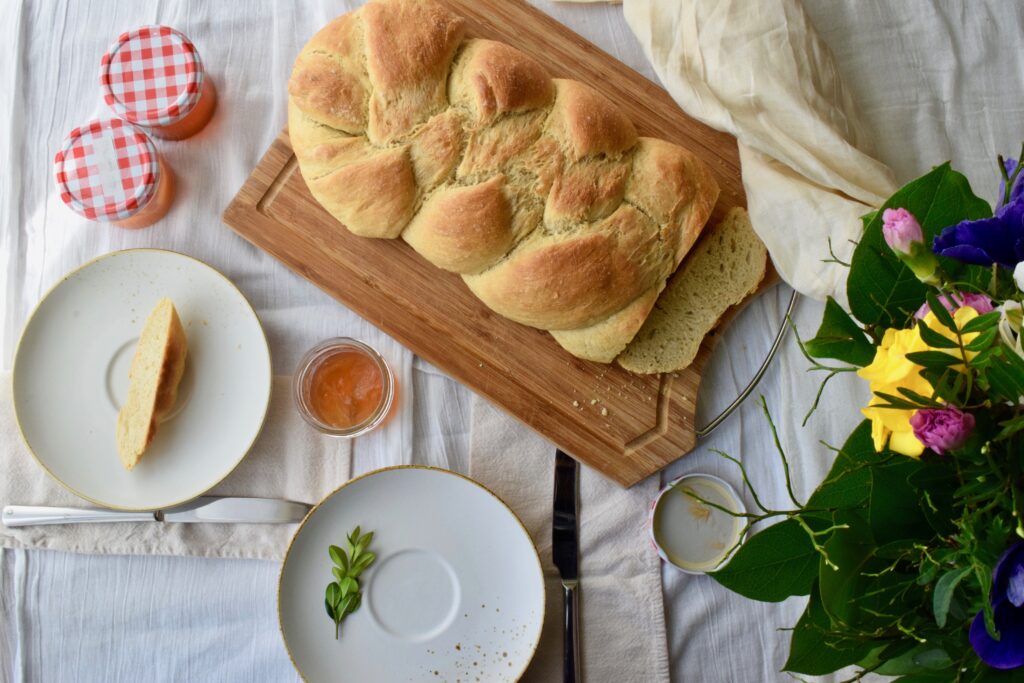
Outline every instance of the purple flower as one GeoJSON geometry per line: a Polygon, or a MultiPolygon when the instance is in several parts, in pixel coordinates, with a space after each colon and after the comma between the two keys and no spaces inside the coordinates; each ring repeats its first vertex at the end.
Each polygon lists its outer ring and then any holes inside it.
{"type": "Polygon", "coordinates": [[[981,659],[990,666],[997,669],[1012,669],[1024,665],[1024,578],[1024,542],[1018,542],[1004,553],[995,567],[990,595],[990,603],[994,609],[995,625],[1001,639],[996,640],[988,634],[985,624],[983,610],[977,614],[970,628],[969,637],[972,646],[981,659]]]}
{"type": "Polygon", "coordinates": [[[914,216],[904,208],[885,209],[883,213],[883,235],[889,247],[898,254],[910,254],[915,243],[923,243],[924,239],[922,228],[914,216]]]}
{"type": "MultiPolygon", "coordinates": [[[[967,220],[946,228],[933,241],[933,251],[937,254],[971,264],[989,266],[994,263],[1011,270],[1024,259],[1024,173],[1020,173],[1014,183],[1008,202],[1004,203],[1005,191],[1005,181],[1001,182],[999,199],[994,217],[975,220],[967,220]]],[[[1008,160],[1003,163],[1010,177],[1014,173],[1018,161],[1008,160]]]]}
{"type": "Polygon", "coordinates": [[[920,281],[934,285],[940,284],[936,274],[938,263],[934,255],[925,245],[923,231],[917,219],[906,208],[884,209],[882,216],[883,221],[882,230],[885,241],[893,252],[914,274],[920,281]]]}
{"type": "Polygon", "coordinates": [[[958,408],[951,406],[937,409],[919,409],[910,419],[910,423],[916,438],[923,444],[939,455],[943,455],[947,451],[961,447],[975,427],[975,419],[973,415],[962,411],[958,408]]]}
{"type": "MultiPolygon", "coordinates": [[[[983,315],[994,310],[993,302],[987,296],[972,292],[957,292],[952,295],[952,301],[945,295],[940,295],[939,300],[950,313],[954,313],[958,309],[963,306],[967,306],[973,308],[979,315],[983,315]]],[[[929,305],[926,301],[918,310],[914,317],[919,320],[925,318],[931,310],[929,305]]]]}

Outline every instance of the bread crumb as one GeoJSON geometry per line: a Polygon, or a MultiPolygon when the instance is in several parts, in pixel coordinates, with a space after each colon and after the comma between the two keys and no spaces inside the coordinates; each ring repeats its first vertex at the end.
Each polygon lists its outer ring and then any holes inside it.
{"type": "Polygon", "coordinates": [[[607,416],[608,414],[608,410],[606,407],[602,407],[601,410],[601,415],[603,416],[607,416]]]}
{"type": "Polygon", "coordinates": [[[590,400],[590,404],[593,405],[597,403],[598,401],[598,399],[594,398],[590,400]]]}
{"type": "Polygon", "coordinates": [[[574,400],[572,404],[574,408],[575,407],[579,407],[579,405],[580,405],[578,400],[574,400]]]}

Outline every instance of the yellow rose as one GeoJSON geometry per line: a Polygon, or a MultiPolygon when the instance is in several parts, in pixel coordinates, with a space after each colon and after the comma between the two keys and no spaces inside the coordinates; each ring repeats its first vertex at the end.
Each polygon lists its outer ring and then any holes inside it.
{"type": "MultiPolygon", "coordinates": [[[[933,350],[924,342],[916,325],[909,329],[887,329],[871,364],[859,370],[856,374],[869,382],[872,393],[883,393],[900,397],[899,389],[903,388],[925,396],[931,396],[932,386],[921,374],[922,367],[905,358],[908,353],[933,350]]],[[[910,420],[915,410],[878,407],[886,402],[875,396],[861,412],[872,422],[872,438],[876,451],[882,451],[887,445],[891,450],[912,457],[919,457],[925,448],[914,435],[910,420]]],[[[950,339],[955,339],[954,333],[941,324],[930,311],[924,319],[925,324],[932,330],[950,339]]],[[[962,328],[968,321],[979,315],[972,307],[964,306],[957,310],[953,317],[958,328],[962,328]]],[[[963,335],[965,345],[975,338],[978,333],[963,335]]],[[[959,349],[940,349],[946,352],[959,356],[959,349]]],[[[968,351],[968,359],[973,358],[976,353],[968,351]]],[[[964,365],[953,366],[962,370],[964,365]]]]}
{"type": "MultiPolygon", "coordinates": [[[[878,392],[899,396],[899,387],[926,395],[931,392],[930,384],[920,374],[921,367],[906,359],[906,354],[929,350],[916,327],[907,330],[887,329],[872,363],[857,372],[858,376],[868,381],[873,394],[878,392]]],[[[879,408],[885,401],[875,396],[861,412],[872,422],[872,437],[876,451],[882,451],[887,445],[894,451],[913,457],[920,456],[925,447],[914,437],[910,419],[915,411],[891,408],[879,408]]]]}

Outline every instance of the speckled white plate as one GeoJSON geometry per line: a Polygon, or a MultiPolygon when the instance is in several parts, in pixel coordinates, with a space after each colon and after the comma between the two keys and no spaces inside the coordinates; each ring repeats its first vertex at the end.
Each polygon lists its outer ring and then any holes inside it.
{"type": "Polygon", "coordinates": [[[499,498],[474,481],[445,470],[419,467],[400,467],[379,470],[347,483],[315,507],[297,531],[288,550],[279,578],[278,611],[283,638],[293,663],[307,682],[350,681],[369,683],[420,681],[484,681],[491,683],[519,680],[537,648],[544,616],[545,588],[537,550],[518,518],[499,498]],[[335,640],[333,623],[325,612],[325,589],[332,579],[329,545],[345,546],[345,537],[357,526],[375,533],[370,549],[378,555],[375,564],[362,576],[363,606],[342,622],[340,639],[335,640]]]}
{"type": "Polygon", "coordinates": [[[64,277],[42,300],[27,323],[15,354],[13,381],[15,413],[27,445],[44,469],[71,491],[95,504],[118,509],[160,509],[183,503],[207,491],[230,473],[246,454],[261,428],[269,402],[272,375],[268,345],[256,314],[237,287],[210,266],[180,253],[148,249],[113,252],[86,264],[64,277]],[[128,371],[145,318],[163,295],[172,298],[186,331],[189,352],[176,406],[159,427],[153,442],[136,468],[126,472],[118,456],[115,437],[116,415],[127,393],[128,371]]]}

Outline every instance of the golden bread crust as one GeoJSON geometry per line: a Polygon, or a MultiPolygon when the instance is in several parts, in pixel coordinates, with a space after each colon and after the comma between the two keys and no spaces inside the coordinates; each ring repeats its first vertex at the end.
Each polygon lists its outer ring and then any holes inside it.
{"type": "Polygon", "coordinates": [[[576,81],[551,78],[542,64],[503,42],[464,38],[463,21],[434,0],[372,0],[357,11],[340,17],[321,30],[299,54],[289,85],[289,131],[301,171],[315,198],[355,235],[403,239],[431,263],[462,275],[469,288],[493,310],[523,324],[557,332],[556,339],[577,356],[610,361],[642,325],[657,295],[699,235],[718,197],[718,186],[707,167],[686,150],[665,141],[639,137],[634,126],[617,105],[595,89],[576,81]]]}
{"type": "Polygon", "coordinates": [[[437,192],[423,204],[413,220],[402,234],[403,239],[435,266],[457,273],[474,273],[491,266],[510,249],[514,240],[511,203],[504,194],[505,176],[500,175],[475,186],[445,188],[437,192]]]}

